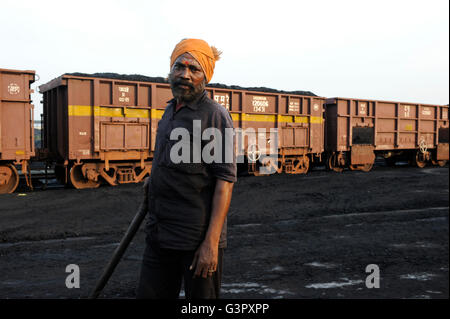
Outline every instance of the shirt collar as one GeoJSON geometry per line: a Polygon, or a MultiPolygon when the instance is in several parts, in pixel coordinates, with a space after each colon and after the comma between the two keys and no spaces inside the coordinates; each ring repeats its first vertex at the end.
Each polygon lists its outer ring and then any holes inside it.
{"type": "MultiPolygon", "coordinates": [[[[188,104],[184,105],[195,111],[196,110],[198,109],[200,104],[203,100],[207,93],[205,89],[202,94],[201,94],[194,100],[188,104]]],[[[170,103],[174,105],[175,106],[177,102],[178,101],[174,98],[169,101],[166,103],[170,103]]]]}

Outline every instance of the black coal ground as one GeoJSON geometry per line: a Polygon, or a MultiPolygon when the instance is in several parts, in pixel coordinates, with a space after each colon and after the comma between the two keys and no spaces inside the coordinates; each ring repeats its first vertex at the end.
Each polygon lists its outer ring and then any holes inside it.
{"type": "MultiPolygon", "coordinates": [[[[449,169],[433,167],[422,169],[405,166],[391,168],[378,165],[370,173],[346,171],[342,174],[316,169],[305,175],[293,175],[283,174],[263,177],[241,176],[234,189],[228,220],[228,248],[225,253],[222,298],[449,298],[449,227],[449,169]],[[367,288],[366,277],[374,273],[366,272],[367,265],[377,265],[380,275],[379,288],[367,288]]],[[[135,214],[143,193],[141,184],[129,184],[116,187],[103,186],[94,190],[80,190],[60,188],[30,191],[22,188],[15,193],[0,196],[0,298],[84,298],[88,297],[135,214]],[[74,263],[80,268],[80,288],[67,289],[65,282],[67,277],[66,266],[74,263]]],[[[141,228],[119,264],[100,297],[105,298],[134,298],[144,244],[144,232],[141,228]]]]}

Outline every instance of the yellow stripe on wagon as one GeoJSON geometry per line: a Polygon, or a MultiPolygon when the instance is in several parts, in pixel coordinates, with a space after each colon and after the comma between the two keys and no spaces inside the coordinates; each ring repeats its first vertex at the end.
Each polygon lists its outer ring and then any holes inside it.
{"type": "Polygon", "coordinates": [[[310,123],[317,124],[321,124],[323,123],[323,119],[324,118],[320,117],[311,116],[310,121],[310,123]]]}
{"type": "Polygon", "coordinates": [[[260,122],[275,122],[276,120],[276,115],[272,115],[254,114],[250,114],[242,113],[242,119],[243,121],[260,122]]]}
{"type": "Polygon", "coordinates": [[[323,123],[323,119],[320,117],[311,116],[308,122],[308,117],[304,116],[286,115],[279,115],[277,120],[277,115],[252,114],[240,113],[231,113],[232,120],[235,121],[240,121],[240,120],[250,122],[269,122],[292,123],[308,123],[319,124],[323,123]]]}
{"type": "Polygon", "coordinates": [[[69,105],[68,108],[68,115],[71,116],[91,116],[92,114],[92,106],[87,106],[73,105],[69,105]]]}
{"type": "MultiPolygon", "coordinates": [[[[165,110],[163,109],[139,109],[123,107],[104,107],[96,106],[74,105],[68,105],[68,116],[92,116],[113,117],[144,118],[161,119],[165,110]]],[[[231,113],[232,121],[238,121],[255,122],[265,122],[296,123],[308,123],[319,124],[323,123],[323,119],[320,117],[310,116],[312,117],[289,115],[272,115],[258,114],[236,113],[231,113]]]]}
{"type": "Polygon", "coordinates": [[[240,119],[240,114],[238,113],[230,113],[231,116],[233,121],[239,121],[240,119]]]}
{"type": "Polygon", "coordinates": [[[161,119],[163,115],[165,110],[163,109],[164,110],[156,109],[151,109],[151,118],[154,119],[161,119]]]}
{"type": "Polygon", "coordinates": [[[308,123],[308,117],[294,116],[294,121],[285,121],[283,122],[292,123],[308,123]]]}
{"type": "Polygon", "coordinates": [[[115,117],[140,118],[149,118],[150,114],[149,110],[145,109],[138,109],[123,107],[104,107],[96,106],[74,105],[68,105],[68,116],[90,116],[115,117]]]}

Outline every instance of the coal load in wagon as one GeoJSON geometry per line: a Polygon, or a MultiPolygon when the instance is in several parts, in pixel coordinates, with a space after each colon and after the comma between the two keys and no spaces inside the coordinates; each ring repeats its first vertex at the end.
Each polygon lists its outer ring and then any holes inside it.
{"type": "Polygon", "coordinates": [[[168,83],[168,82],[165,78],[161,77],[150,77],[142,75],[137,74],[125,75],[127,74],[107,73],[95,73],[91,74],[76,72],[74,73],[66,73],[65,75],[85,77],[103,78],[110,79],[115,79],[127,81],[149,82],[164,83],[168,83]]]}
{"type": "Polygon", "coordinates": [[[243,87],[235,85],[226,85],[218,83],[211,83],[207,85],[208,87],[219,88],[237,90],[252,91],[270,93],[283,94],[296,95],[317,96],[317,95],[309,91],[303,91],[299,90],[293,91],[286,91],[263,87],[243,87]]]}
{"type": "MultiPolygon", "coordinates": [[[[127,81],[151,82],[158,83],[168,83],[168,79],[161,77],[151,77],[137,74],[125,75],[127,74],[107,73],[96,73],[90,74],[84,73],[77,72],[73,73],[67,73],[64,75],[78,76],[83,77],[106,78],[111,79],[115,79],[127,81]]],[[[282,94],[299,95],[314,96],[318,96],[310,91],[295,90],[297,91],[286,91],[263,87],[243,87],[235,85],[228,85],[217,83],[211,83],[206,86],[208,87],[235,90],[253,91],[260,92],[282,94]]]]}

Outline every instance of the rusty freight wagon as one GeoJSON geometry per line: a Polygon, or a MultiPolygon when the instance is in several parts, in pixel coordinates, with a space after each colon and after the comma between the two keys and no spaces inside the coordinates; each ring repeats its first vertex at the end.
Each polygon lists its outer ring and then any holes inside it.
{"type": "Polygon", "coordinates": [[[34,140],[33,107],[30,96],[32,92],[30,86],[35,80],[35,71],[25,71],[4,69],[0,69],[0,194],[14,192],[19,182],[19,176],[17,167],[20,166],[28,185],[31,186],[28,167],[30,158],[35,155],[34,140]]]}
{"type": "Polygon", "coordinates": [[[243,157],[250,173],[260,176],[260,166],[269,166],[265,173],[282,172],[296,174],[307,173],[311,162],[321,162],[324,146],[324,124],[323,115],[325,98],[319,97],[309,92],[301,92],[297,93],[272,90],[240,89],[215,88],[209,87],[210,96],[228,109],[233,119],[234,127],[240,129],[241,134],[236,134],[237,146],[237,153],[238,159],[243,157]],[[270,135],[270,129],[276,129],[278,134],[270,135]],[[254,131],[256,135],[255,139],[249,138],[254,131]],[[260,139],[261,134],[263,138],[262,143],[260,139]],[[266,157],[262,155],[268,155],[274,157],[266,157]]]}
{"type": "MultiPolygon", "coordinates": [[[[44,96],[44,112],[43,117],[44,131],[43,142],[44,148],[43,157],[55,163],[55,172],[59,180],[65,183],[70,183],[77,188],[87,188],[98,187],[103,179],[111,185],[122,183],[139,182],[150,173],[157,127],[168,101],[173,98],[170,86],[163,78],[151,78],[139,75],[97,74],[72,73],[63,75],[39,87],[44,96]]],[[[273,128],[278,129],[278,144],[276,161],[263,163],[263,165],[272,164],[277,172],[298,173],[306,173],[311,161],[320,160],[324,148],[323,109],[324,99],[309,92],[285,92],[262,88],[250,89],[213,84],[205,88],[211,97],[228,109],[233,119],[235,127],[244,130],[254,129],[255,131],[273,128]]],[[[251,173],[258,174],[261,163],[260,155],[265,152],[271,141],[268,133],[263,145],[249,143],[251,139],[243,138],[241,156],[251,173]]]]}
{"type": "Polygon", "coordinates": [[[347,167],[353,170],[369,171],[373,166],[376,155],[384,157],[388,165],[392,165],[399,160],[408,160],[419,167],[424,167],[428,161],[436,165],[444,166],[449,157],[449,136],[448,105],[436,105],[368,100],[341,98],[331,98],[326,100],[325,108],[326,128],[326,151],[328,167],[338,172],[347,167]]]}
{"type": "Polygon", "coordinates": [[[99,186],[102,181],[115,185],[122,183],[140,182],[151,170],[150,135],[151,116],[152,84],[132,81],[69,75],[63,75],[45,84],[40,86],[40,91],[43,95],[43,123],[44,127],[43,146],[43,157],[55,164],[55,174],[60,181],[67,184],[71,183],[76,188],[94,188],[99,186]]]}
{"type": "MultiPolygon", "coordinates": [[[[284,172],[295,174],[307,173],[311,161],[320,162],[324,148],[324,126],[323,115],[325,98],[319,97],[308,91],[285,92],[266,88],[244,88],[237,86],[228,86],[220,84],[211,84],[206,87],[209,97],[225,107],[230,113],[236,133],[236,154],[240,163],[248,166],[246,168],[251,174],[260,175],[260,166],[268,166],[264,173],[284,172]],[[277,134],[270,134],[270,129],[277,129],[277,134]],[[274,138],[278,141],[270,140],[274,138]]],[[[156,133],[157,123],[162,116],[168,100],[172,99],[172,93],[169,85],[162,83],[152,83],[151,137],[153,150],[156,133]]]]}

